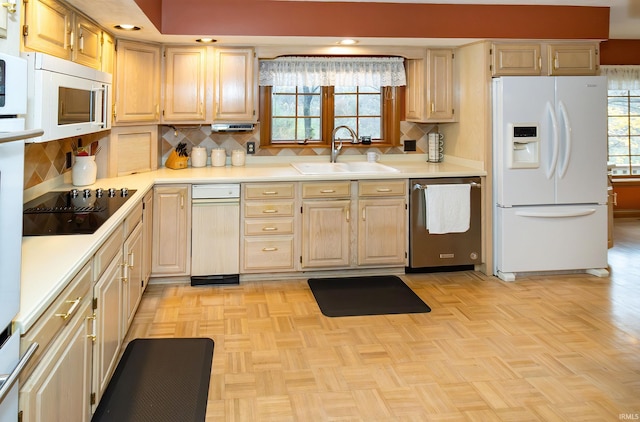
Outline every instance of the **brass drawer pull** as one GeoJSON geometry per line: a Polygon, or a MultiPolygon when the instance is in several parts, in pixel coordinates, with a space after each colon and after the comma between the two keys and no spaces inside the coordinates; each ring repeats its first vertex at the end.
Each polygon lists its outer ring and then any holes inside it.
{"type": "Polygon", "coordinates": [[[68,300],[64,302],[72,305],[66,313],[59,313],[55,314],[56,317],[60,317],[64,320],[66,320],[74,314],[80,302],[82,299],[82,297],[78,297],[77,299],[73,300],[68,300]]]}
{"type": "Polygon", "coordinates": [[[376,191],[379,192],[390,192],[393,190],[389,188],[377,188],[376,191]]]}
{"type": "Polygon", "coordinates": [[[336,192],[335,189],[323,189],[319,192],[324,194],[327,193],[334,193],[336,192]]]}
{"type": "Polygon", "coordinates": [[[266,247],[261,250],[265,252],[277,251],[279,249],[275,247],[266,247]]]}
{"type": "Polygon", "coordinates": [[[276,213],[279,211],[275,209],[266,209],[261,212],[266,213],[276,213]]]}
{"type": "Polygon", "coordinates": [[[276,195],[279,193],[276,191],[264,191],[263,190],[262,195],[276,195]]]}
{"type": "Polygon", "coordinates": [[[263,226],[262,231],[276,231],[278,230],[277,227],[264,227],[263,226]]]}

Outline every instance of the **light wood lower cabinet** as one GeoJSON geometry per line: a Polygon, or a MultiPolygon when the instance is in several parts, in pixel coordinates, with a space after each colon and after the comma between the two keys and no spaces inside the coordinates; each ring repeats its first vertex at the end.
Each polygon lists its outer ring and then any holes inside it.
{"type": "Polygon", "coordinates": [[[37,342],[39,346],[20,378],[19,409],[22,413],[22,421],[41,421],[58,420],[89,421],[91,417],[90,394],[91,390],[92,330],[92,267],[90,263],[83,267],[49,308],[21,338],[22,354],[32,343],[37,342]]]}
{"type": "Polygon", "coordinates": [[[134,317],[143,293],[145,285],[142,273],[143,247],[143,225],[141,219],[135,228],[124,243],[123,256],[123,270],[124,274],[123,281],[123,289],[122,304],[123,316],[122,321],[123,325],[120,340],[123,340],[134,317]]]}
{"type": "Polygon", "coordinates": [[[303,269],[320,268],[331,269],[351,267],[390,266],[405,265],[407,253],[407,182],[403,180],[376,180],[355,182],[316,182],[302,183],[302,224],[301,265],[303,269]],[[357,185],[357,190],[350,188],[357,185]]]}
{"type": "Polygon", "coordinates": [[[378,180],[376,181],[360,181],[358,189],[359,194],[358,207],[358,256],[357,265],[362,266],[385,265],[406,265],[408,240],[407,222],[408,218],[407,201],[407,182],[403,180],[378,180]]]}
{"type": "Polygon", "coordinates": [[[294,233],[295,221],[295,182],[285,183],[250,183],[242,185],[241,226],[241,272],[246,273],[272,272],[279,271],[293,271],[295,267],[295,249],[296,245],[294,233]]]}
{"type": "Polygon", "coordinates": [[[20,409],[22,413],[21,421],[26,422],[55,421],[70,421],[87,422],[91,420],[90,394],[91,376],[92,343],[91,338],[91,299],[87,295],[79,304],[75,311],[75,316],[69,320],[68,324],[50,348],[26,383],[22,385],[20,392],[20,409]]]}
{"type": "Polygon", "coordinates": [[[94,345],[93,368],[94,377],[92,390],[95,397],[94,411],[107,386],[113,372],[117,364],[120,350],[123,324],[122,319],[123,312],[122,297],[123,284],[122,279],[122,271],[123,255],[121,249],[112,260],[94,286],[94,298],[95,332],[96,340],[94,345]]]}
{"type": "Polygon", "coordinates": [[[159,185],[154,188],[154,195],[152,265],[152,276],[190,276],[191,236],[191,185],[159,185]]]}
{"type": "Polygon", "coordinates": [[[152,258],[153,221],[153,190],[150,190],[145,196],[143,200],[143,213],[142,217],[143,227],[143,233],[142,270],[142,277],[145,288],[151,276],[152,258]]]}

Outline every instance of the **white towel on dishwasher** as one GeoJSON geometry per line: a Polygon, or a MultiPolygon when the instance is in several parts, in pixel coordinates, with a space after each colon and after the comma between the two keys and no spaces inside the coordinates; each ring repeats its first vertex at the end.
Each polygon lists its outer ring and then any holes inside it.
{"type": "Polygon", "coordinates": [[[459,233],[466,232],[470,226],[470,190],[471,186],[468,184],[441,184],[437,185],[430,185],[424,190],[425,198],[425,228],[432,234],[459,233]]]}

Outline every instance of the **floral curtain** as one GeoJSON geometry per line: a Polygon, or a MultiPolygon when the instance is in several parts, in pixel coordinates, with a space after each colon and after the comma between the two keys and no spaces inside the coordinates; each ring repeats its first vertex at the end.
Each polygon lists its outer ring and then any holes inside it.
{"type": "Polygon", "coordinates": [[[601,74],[608,77],[608,89],[613,90],[636,90],[640,89],[640,66],[632,65],[625,65],[617,66],[608,65],[604,66],[600,66],[601,74]]]}
{"type": "Polygon", "coordinates": [[[259,85],[264,86],[398,86],[406,85],[406,78],[404,66],[404,59],[392,57],[283,57],[272,60],[261,60],[259,66],[259,85]]]}

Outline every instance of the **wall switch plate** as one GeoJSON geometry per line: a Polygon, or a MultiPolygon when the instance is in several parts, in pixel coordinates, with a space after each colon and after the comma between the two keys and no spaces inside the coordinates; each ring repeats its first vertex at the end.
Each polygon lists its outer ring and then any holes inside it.
{"type": "Polygon", "coordinates": [[[405,140],[403,144],[404,144],[404,150],[405,152],[410,151],[416,151],[416,140],[405,140]]]}
{"type": "Polygon", "coordinates": [[[255,142],[247,142],[246,148],[247,150],[247,154],[255,154],[255,142]]]}

